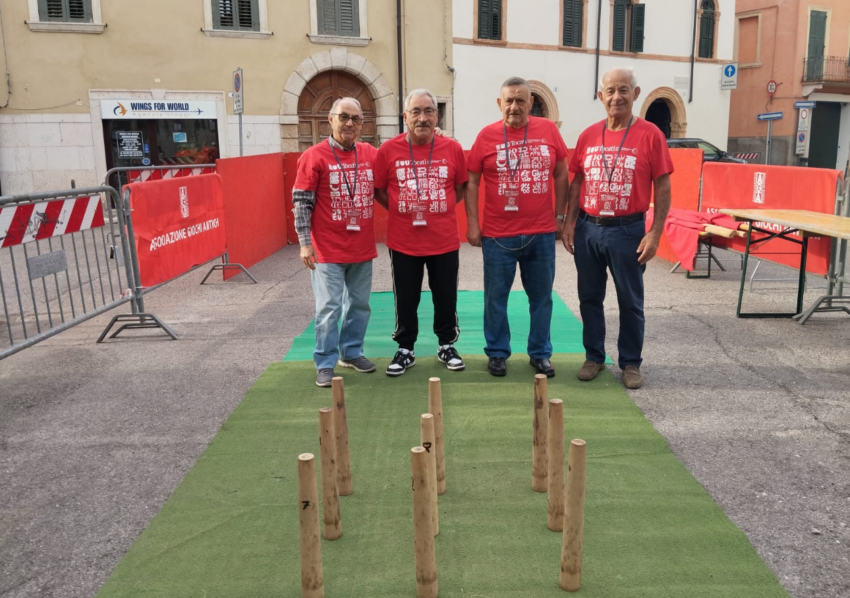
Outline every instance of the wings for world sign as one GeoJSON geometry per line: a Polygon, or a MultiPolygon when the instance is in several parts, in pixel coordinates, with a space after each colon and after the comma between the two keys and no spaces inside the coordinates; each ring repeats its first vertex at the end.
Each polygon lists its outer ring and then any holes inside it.
{"type": "Polygon", "coordinates": [[[216,119],[217,115],[216,101],[172,100],[126,99],[119,100],[101,100],[101,115],[103,119],[216,119]]]}
{"type": "Polygon", "coordinates": [[[186,272],[193,267],[207,262],[225,253],[226,247],[222,185],[220,175],[210,174],[140,183],[133,183],[129,185],[135,237],[142,286],[147,287],[169,280],[186,272]]]}

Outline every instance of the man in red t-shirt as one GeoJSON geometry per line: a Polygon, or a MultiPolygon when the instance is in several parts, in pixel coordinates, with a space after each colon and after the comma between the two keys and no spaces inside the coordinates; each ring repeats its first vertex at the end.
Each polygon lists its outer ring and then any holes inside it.
{"type": "Polygon", "coordinates": [[[566,146],[557,127],[548,119],[529,116],[533,100],[528,82],[515,76],[504,83],[497,101],[504,118],[484,128],[474,143],[468,160],[469,178],[466,207],[468,220],[467,237],[471,245],[483,247],[485,297],[484,316],[485,353],[489,356],[488,371],[495,376],[505,376],[506,360],[511,354],[510,331],[507,313],[508,297],[519,265],[523,286],[529,300],[530,326],[527,349],[532,367],[549,377],[556,375],[550,361],[552,350],[550,335],[552,311],[552,291],[555,269],[555,242],[563,230],[569,184],[566,146]],[[484,201],[483,222],[479,227],[479,200],[484,201]],[[558,220],[553,212],[552,197],[554,191],[558,220]],[[483,177],[483,194],[479,194],[479,186],[483,177]]]}
{"type": "Polygon", "coordinates": [[[377,367],[363,355],[363,343],[371,311],[369,303],[372,277],[372,261],[377,255],[373,223],[373,170],[378,151],[370,144],[356,142],[362,128],[363,116],[359,102],[353,98],[341,98],[334,102],[328,117],[332,130],[332,136],[305,151],[299,159],[293,197],[296,231],[299,237],[301,262],[310,270],[316,305],[314,361],[317,369],[316,384],[321,387],[331,387],[335,365],[352,368],[359,372],[373,372],[377,367]]]}
{"type": "Polygon", "coordinates": [[[426,267],[434,306],[433,330],[440,342],[436,357],[452,371],[463,370],[465,366],[453,345],[460,332],[456,310],[460,246],[455,205],[463,199],[468,178],[463,152],[459,142],[435,134],[438,112],[436,99],[429,90],[417,89],[410,92],[406,98],[404,116],[408,131],[383,144],[378,152],[374,180],[376,201],[388,209],[387,240],[391,260],[395,303],[396,327],[392,337],[400,347],[385,373],[390,376],[399,376],[415,364],[414,345],[418,336],[418,309],[424,272],[426,267]]]}
{"type": "Polygon", "coordinates": [[[567,250],[575,256],[586,360],[578,373],[579,380],[590,381],[605,367],[605,324],[603,304],[606,292],[607,270],[611,271],[616,289],[620,314],[618,346],[618,364],[622,371],[624,385],[631,389],[640,388],[645,383],[640,369],[645,326],[643,273],[647,262],[655,256],[671,201],[670,176],[673,166],[664,134],[653,124],[632,115],[632,107],[640,92],[631,69],[616,68],[606,73],[601,81],[598,96],[608,113],[606,119],[589,127],[579,137],[570,162],[570,171],[576,175],[571,188],[567,223],[562,240],[567,250]],[[654,186],[654,220],[650,230],[646,232],[645,215],[649,208],[654,186]]]}

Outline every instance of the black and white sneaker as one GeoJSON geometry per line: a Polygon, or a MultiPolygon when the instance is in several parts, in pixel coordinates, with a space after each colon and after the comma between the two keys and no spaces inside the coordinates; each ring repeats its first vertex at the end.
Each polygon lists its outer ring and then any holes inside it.
{"type": "Polygon", "coordinates": [[[399,349],[395,355],[391,363],[386,370],[386,375],[395,377],[402,375],[406,372],[407,369],[413,367],[415,364],[415,359],[414,352],[406,349],[399,349]]]}
{"type": "Polygon", "coordinates": [[[447,344],[439,347],[437,354],[438,361],[446,365],[449,370],[456,371],[460,371],[465,369],[465,365],[458,353],[452,344],[447,344]]]}

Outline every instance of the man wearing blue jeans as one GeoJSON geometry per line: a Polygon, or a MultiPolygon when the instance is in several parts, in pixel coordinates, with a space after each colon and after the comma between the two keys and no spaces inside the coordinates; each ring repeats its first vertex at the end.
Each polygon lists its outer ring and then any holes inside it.
{"type": "Polygon", "coordinates": [[[591,126],[579,136],[569,167],[575,175],[570,195],[568,219],[562,239],[567,250],[575,256],[586,360],[577,375],[581,381],[591,381],[604,368],[606,327],[603,306],[609,269],[614,280],[620,315],[618,346],[618,361],[624,386],[631,389],[643,387],[644,379],[641,370],[645,320],[643,275],[647,262],[655,256],[671,201],[670,175],[673,167],[664,134],[655,125],[632,115],[633,104],[641,92],[631,69],[616,68],[605,74],[600,82],[598,96],[607,112],[607,118],[591,126]],[[645,221],[654,187],[654,217],[652,227],[647,232],[645,221]]]}
{"type": "Polygon", "coordinates": [[[363,343],[370,315],[369,301],[372,277],[372,260],[377,257],[373,223],[373,171],[377,150],[369,144],[356,142],[363,124],[362,109],[355,98],[341,98],[334,103],[329,114],[332,136],[310,148],[299,158],[293,200],[302,263],[311,270],[311,278],[316,305],[314,361],[317,369],[316,384],[321,387],[331,387],[335,364],[366,373],[375,371],[375,365],[363,355],[363,343]]]}
{"type": "Polygon", "coordinates": [[[529,300],[530,329],[527,345],[530,364],[538,372],[550,377],[556,375],[550,361],[552,350],[550,335],[552,308],[552,292],[555,269],[555,242],[562,234],[568,197],[569,184],[566,146],[556,125],[547,119],[529,116],[533,100],[529,84],[519,77],[512,77],[503,83],[497,103],[502,113],[502,119],[484,128],[474,143],[468,160],[469,178],[466,207],[468,220],[467,237],[469,244],[483,248],[485,297],[484,316],[485,353],[489,356],[488,371],[492,376],[505,376],[506,360],[511,355],[510,330],[507,314],[508,297],[519,265],[523,287],[529,300]],[[484,202],[483,221],[479,224],[479,200],[484,202]],[[552,200],[553,192],[558,216],[556,220],[552,200]],[[478,195],[483,177],[483,195],[478,195]]]}

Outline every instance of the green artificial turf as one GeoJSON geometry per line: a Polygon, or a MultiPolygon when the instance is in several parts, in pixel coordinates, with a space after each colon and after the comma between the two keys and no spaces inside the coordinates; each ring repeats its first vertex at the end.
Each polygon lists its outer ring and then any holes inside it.
{"type": "MultiPolygon", "coordinates": [[[[364,346],[364,353],[368,358],[393,357],[399,346],[391,338],[395,325],[395,314],[393,292],[372,293],[370,300],[372,311],[364,346]]],[[[457,310],[461,334],[455,346],[461,355],[472,354],[482,354],[485,344],[483,332],[483,291],[459,291],[457,310]]],[[[582,326],[557,293],[553,293],[553,310],[551,336],[554,353],[585,353],[581,336],[582,326]]],[[[517,355],[526,353],[530,321],[527,297],[523,291],[510,292],[508,314],[512,335],[511,342],[513,353],[517,355]]],[[[419,339],[415,348],[416,355],[429,355],[437,353],[438,341],[433,332],[433,305],[430,291],[422,292],[419,310],[419,339]]],[[[313,321],[302,334],[295,339],[283,361],[312,360],[315,346],[315,330],[313,321]]]]}
{"type": "MultiPolygon", "coordinates": [[[[448,493],[439,498],[440,533],[435,542],[441,598],[553,598],[567,595],[558,588],[561,534],[548,531],[546,495],[531,491],[531,463],[533,371],[520,356],[508,361],[508,376],[499,379],[488,376],[484,356],[468,357],[466,372],[449,372],[429,355],[398,379],[383,375],[388,359],[377,359],[379,373],[361,374],[344,370],[354,493],[341,499],[343,535],[338,541],[322,541],[325,593],[328,598],[415,598],[410,449],[419,443],[419,415],[427,410],[427,378],[442,377],[448,493]]],[[[297,455],[308,451],[319,457],[318,408],[331,405],[331,389],[317,389],[312,361],[272,363],[232,414],[191,471],[103,586],[97,597],[300,597],[297,455]]],[[[598,598],[789,598],[771,571],[761,561],[743,533],[737,529],[678,460],[607,369],[593,383],[580,383],[574,375],[584,356],[556,354],[552,361],[559,375],[549,381],[549,397],[565,400],[565,437],[587,440],[587,481],[582,596],[598,598]]]]}

